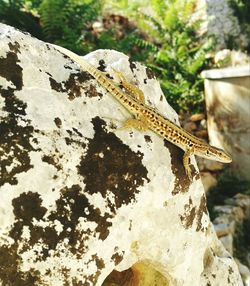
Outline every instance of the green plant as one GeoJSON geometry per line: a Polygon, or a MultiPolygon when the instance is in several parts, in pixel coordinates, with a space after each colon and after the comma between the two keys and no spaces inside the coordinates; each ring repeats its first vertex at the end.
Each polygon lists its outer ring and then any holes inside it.
{"type": "MultiPolygon", "coordinates": [[[[232,7],[234,14],[237,18],[240,24],[241,30],[244,35],[245,35],[245,39],[247,42],[245,46],[248,53],[250,54],[250,24],[249,20],[250,10],[250,1],[248,0],[228,0],[230,6],[232,7]]],[[[233,48],[243,48],[238,46],[234,44],[233,48]]]]}
{"type": "Polygon", "coordinates": [[[65,47],[80,54],[84,54],[99,48],[106,49],[115,49],[130,55],[133,60],[138,60],[142,61],[146,59],[149,43],[143,46],[143,35],[129,22],[127,18],[117,15],[112,19],[112,15],[107,15],[101,18],[103,4],[103,0],[26,0],[10,1],[0,0],[0,20],[5,23],[29,32],[33,35],[45,41],[51,42],[65,47]],[[101,30],[96,32],[92,25],[96,22],[104,24],[101,30]],[[105,28],[105,21],[112,21],[105,28]]]}
{"type": "Polygon", "coordinates": [[[200,23],[191,19],[194,7],[194,0],[168,0],[164,1],[156,0],[147,1],[153,12],[152,15],[146,15],[137,9],[143,6],[142,1],[133,1],[133,5],[127,0],[108,1],[94,0],[26,0],[10,1],[0,0],[0,16],[6,23],[28,31],[39,38],[65,47],[77,53],[82,54],[101,48],[106,49],[111,48],[128,54],[132,60],[142,61],[156,72],[160,80],[163,91],[170,104],[178,111],[201,111],[203,107],[203,81],[200,76],[200,71],[209,66],[209,60],[205,57],[211,46],[211,42],[205,40],[198,32],[200,23]],[[103,7],[103,3],[108,4],[109,11],[117,11],[118,15],[110,14],[103,7]],[[96,32],[93,23],[97,22],[103,27],[96,32]],[[102,14],[103,8],[107,14],[102,14]],[[32,27],[37,27],[34,32],[32,27]],[[31,23],[36,22],[36,26],[31,23]]]}
{"type": "MultiPolygon", "coordinates": [[[[16,27],[24,31],[26,31],[30,33],[36,37],[44,41],[44,37],[42,29],[39,23],[39,18],[26,9],[25,10],[25,5],[26,1],[24,0],[0,0],[0,22],[16,27]]],[[[39,0],[35,1],[39,3],[39,0]]]]}
{"type": "MultiPolygon", "coordinates": [[[[208,39],[199,33],[200,21],[192,19],[195,5],[195,1],[191,0],[168,0],[164,1],[158,0],[152,0],[148,2],[152,12],[150,15],[143,14],[140,10],[139,14],[136,10],[128,10],[126,15],[133,19],[140,30],[148,32],[141,43],[148,50],[148,56],[145,61],[148,66],[155,71],[160,80],[163,91],[168,101],[178,112],[182,110],[192,112],[204,111],[204,91],[203,80],[200,75],[201,70],[210,67],[210,61],[206,55],[212,48],[212,39],[208,39]]],[[[118,12],[119,3],[121,4],[120,11],[124,14],[124,9],[129,1],[121,0],[116,2],[116,8],[118,12]]],[[[138,0],[133,4],[137,7],[140,1],[138,0]]],[[[136,41],[140,46],[140,40],[136,41]]]]}
{"type": "Polygon", "coordinates": [[[146,17],[148,24],[154,27],[154,36],[158,45],[158,50],[154,55],[153,59],[149,65],[152,68],[159,74],[162,88],[170,104],[178,111],[182,110],[195,112],[203,110],[203,104],[204,100],[203,95],[203,80],[199,73],[205,68],[209,66],[209,61],[206,56],[207,52],[211,50],[212,45],[212,41],[206,39],[197,32],[200,26],[200,21],[191,20],[191,16],[193,11],[193,1],[186,1],[172,0],[166,1],[152,0],[152,4],[157,17],[146,17]]]}
{"type": "Polygon", "coordinates": [[[77,0],[43,0],[39,6],[38,9],[41,19],[41,24],[47,41],[52,42],[65,47],[76,52],[89,52],[91,49],[91,45],[88,45],[88,41],[86,39],[90,29],[90,24],[94,21],[101,10],[101,5],[99,0],[83,0],[79,1],[77,0]]]}
{"type": "Polygon", "coordinates": [[[94,47],[86,40],[91,32],[91,24],[101,12],[101,0],[18,0],[14,1],[10,0],[0,0],[0,21],[25,31],[29,32],[34,36],[40,39],[60,45],[79,53],[85,53],[91,51],[94,47]]]}

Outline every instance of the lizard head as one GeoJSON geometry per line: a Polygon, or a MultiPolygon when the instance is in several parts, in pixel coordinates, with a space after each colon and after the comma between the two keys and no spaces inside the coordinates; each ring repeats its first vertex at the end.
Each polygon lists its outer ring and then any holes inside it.
{"type": "Polygon", "coordinates": [[[228,163],[232,162],[232,160],[231,156],[221,149],[218,148],[213,146],[208,146],[206,149],[205,154],[202,155],[202,157],[212,160],[218,161],[224,163],[228,163]]]}

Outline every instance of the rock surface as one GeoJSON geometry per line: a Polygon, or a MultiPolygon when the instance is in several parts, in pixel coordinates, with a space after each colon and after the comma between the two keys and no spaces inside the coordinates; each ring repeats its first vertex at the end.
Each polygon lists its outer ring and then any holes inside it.
{"type": "Polygon", "coordinates": [[[224,201],[225,205],[215,206],[213,211],[216,213],[216,217],[213,221],[216,233],[222,243],[227,250],[230,254],[241,258],[240,262],[237,258],[236,261],[242,278],[245,286],[250,285],[250,271],[249,269],[250,265],[250,261],[248,261],[249,249],[249,241],[250,211],[250,196],[246,194],[242,194],[238,193],[238,194],[231,198],[229,198],[224,201]],[[242,264],[242,260],[246,264],[247,265],[242,264]]]}
{"type": "MultiPolygon", "coordinates": [[[[207,212],[205,195],[194,158],[192,157],[193,183],[186,177],[182,163],[183,152],[151,132],[139,132],[135,130],[121,130],[117,129],[130,114],[117,102],[86,72],[80,70],[79,66],[47,44],[0,23],[0,160],[1,164],[0,195],[0,283],[11,286],[22,285],[92,285],[101,286],[113,270],[123,271],[132,267],[139,261],[145,262],[143,268],[154,269],[161,273],[158,285],[214,285],[243,285],[236,264],[217,238],[207,212]]],[[[158,83],[147,69],[130,61],[127,56],[115,51],[99,50],[84,57],[101,70],[108,70],[112,67],[123,72],[130,81],[136,81],[145,94],[147,102],[173,121],[178,122],[176,114],[165,100],[158,83]]]]}

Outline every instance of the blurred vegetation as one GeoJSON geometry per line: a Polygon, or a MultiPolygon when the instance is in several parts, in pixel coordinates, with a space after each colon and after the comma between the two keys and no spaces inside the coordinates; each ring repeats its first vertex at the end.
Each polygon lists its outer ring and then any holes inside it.
{"type": "Polygon", "coordinates": [[[209,191],[207,200],[207,204],[211,219],[212,221],[217,215],[213,209],[214,206],[223,205],[225,200],[233,197],[237,194],[240,193],[248,195],[250,195],[250,181],[241,179],[232,174],[232,172],[230,169],[226,169],[220,174],[218,182],[216,186],[212,187],[209,191]]]}
{"type": "Polygon", "coordinates": [[[249,253],[250,251],[250,243],[249,245],[250,237],[250,219],[248,218],[249,219],[245,219],[242,224],[236,224],[236,229],[235,231],[237,235],[234,238],[234,246],[233,244],[234,250],[234,256],[238,258],[244,265],[249,265],[249,263],[247,259],[246,258],[246,253],[249,253]]]}
{"type": "MultiPolygon", "coordinates": [[[[230,5],[233,10],[234,14],[237,18],[239,22],[241,30],[241,31],[245,36],[248,40],[248,44],[246,48],[249,55],[250,53],[250,23],[249,19],[250,11],[250,1],[248,0],[228,0],[228,1],[230,5]]],[[[229,48],[234,49],[238,49],[242,48],[240,47],[233,41],[229,47],[229,48]]]]}
{"type": "MultiPolygon", "coordinates": [[[[60,45],[82,55],[97,49],[114,49],[129,55],[132,60],[139,61],[151,68],[157,75],[164,93],[171,106],[178,112],[183,111],[196,112],[204,110],[203,81],[200,76],[201,71],[211,66],[210,59],[206,57],[212,49],[213,41],[200,33],[200,21],[194,20],[195,0],[168,0],[164,1],[158,0],[133,1],[123,0],[6,0],[0,0],[0,21],[28,32],[39,39],[60,45]],[[142,11],[141,6],[150,10],[149,14],[142,11]]],[[[240,2],[245,0],[237,0],[240,2]]]]}

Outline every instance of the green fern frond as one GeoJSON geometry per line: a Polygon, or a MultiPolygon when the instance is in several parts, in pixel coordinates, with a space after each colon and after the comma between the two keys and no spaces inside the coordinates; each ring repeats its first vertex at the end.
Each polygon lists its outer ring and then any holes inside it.
{"type": "Polygon", "coordinates": [[[30,33],[36,37],[42,40],[44,39],[43,33],[41,28],[39,24],[39,18],[38,18],[28,11],[24,10],[25,1],[23,0],[12,1],[10,0],[0,0],[0,22],[19,28],[21,30],[26,31],[30,33]]]}

